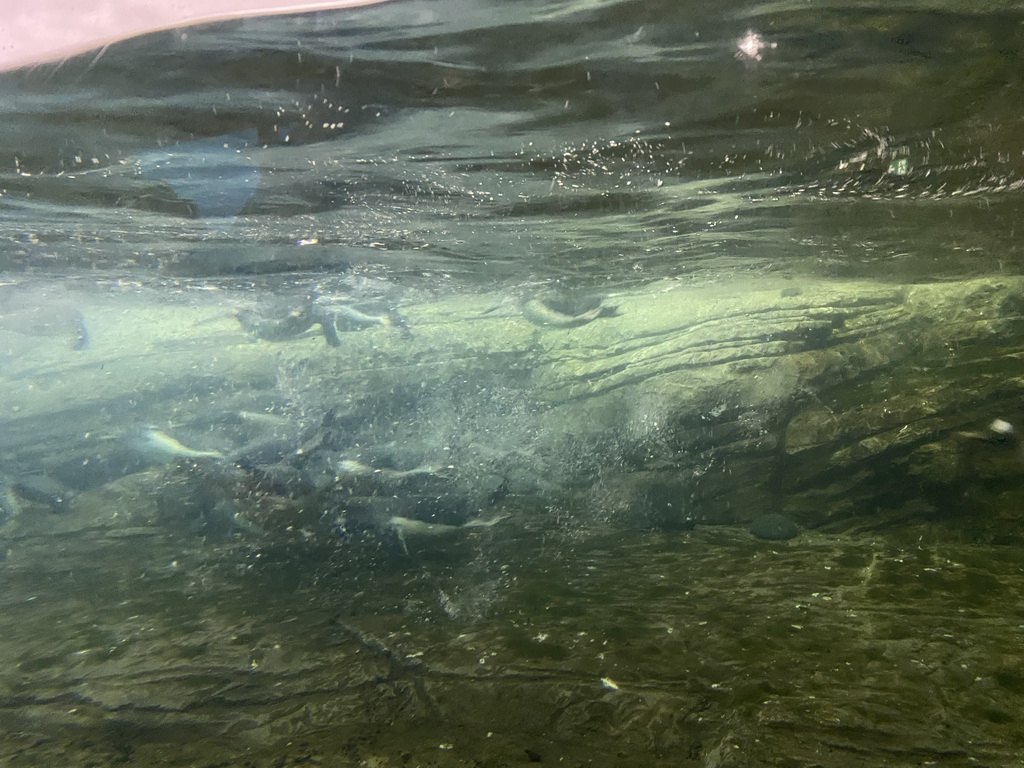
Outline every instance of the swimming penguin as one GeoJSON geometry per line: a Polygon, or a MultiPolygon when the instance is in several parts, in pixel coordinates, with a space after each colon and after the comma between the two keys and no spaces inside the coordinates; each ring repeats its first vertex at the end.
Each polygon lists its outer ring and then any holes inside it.
{"type": "Polygon", "coordinates": [[[319,324],[326,341],[331,347],[338,347],[341,343],[337,333],[334,313],[316,305],[312,299],[307,299],[304,305],[283,315],[268,315],[253,309],[243,309],[236,312],[235,316],[244,329],[259,339],[270,341],[281,341],[297,338],[315,325],[319,324]]]}
{"type": "Polygon", "coordinates": [[[282,341],[299,337],[315,325],[319,325],[328,345],[336,348],[342,344],[338,332],[354,332],[377,326],[396,329],[406,338],[411,337],[407,324],[393,309],[379,314],[365,312],[349,304],[320,300],[316,295],[309,295],[302,306],[282,314],[265,313],[252,309],[239,310],[235,315],[244,329],[259,339],[270,341],[282,341]]]}
{"type": "Polygon", "coordinates": [[[619,316],[617,307],[604,305],[602,297],[565,291],[559,291],[542,294],[528,299],[523,304],[522,309],[524,317],[535,325],[563,328],[571,328],[583,326],[599,318],[619,316]]]}
{"type": "Polygon", "coordinates": [[[489,528],[506,519],[508,515],[504,514],[487,519],[472,519],[463,524],[457,525],[427,522],[395,515],[388,518],[387,523],[395,532],[405,554],[409,554],[408,543],[409,538],[449,536],[475,528],[489,528]]]}
{"type": "Polygon", "coordinates": [[[145,427],[139,432],[131,436],[129,440],[130,445],[146,458],[154,461],[197,460],[205,459],[220,460],[225,460],[226,456],[221,452],[210,450],[200,450],[187,447],[176,439],[154,427],[145,427]]]}

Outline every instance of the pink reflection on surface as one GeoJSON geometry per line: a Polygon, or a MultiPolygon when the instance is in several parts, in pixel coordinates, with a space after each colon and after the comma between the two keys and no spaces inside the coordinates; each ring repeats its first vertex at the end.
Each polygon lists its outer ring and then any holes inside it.
{"type": "Polygon", "coordinates": [[[218,0],[13,0],[0,16],[0,72],[64,59],[147,33],[200,24],[239,18],[288,14],[375,4],[383,0],[218,0]]]}

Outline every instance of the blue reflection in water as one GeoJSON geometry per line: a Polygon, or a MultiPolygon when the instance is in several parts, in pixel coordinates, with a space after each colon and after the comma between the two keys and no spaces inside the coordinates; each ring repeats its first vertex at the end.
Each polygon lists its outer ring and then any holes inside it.
{"type": "Polygon", "coordinates": [[[240,214],[257,190],[261,180],[261,171],[244,152],[256,143],[256,132],[252,131],[191,141],[147,153],[137,160],[141,175],[148,179],[165,183],[172,189],[180,200],[189,204],[195,215],[201,218],[218,218],[233,217],[240,214]]]}

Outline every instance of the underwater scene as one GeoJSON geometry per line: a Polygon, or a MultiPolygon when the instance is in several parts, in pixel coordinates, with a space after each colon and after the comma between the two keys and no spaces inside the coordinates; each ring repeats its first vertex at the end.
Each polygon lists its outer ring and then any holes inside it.
{"type": "Polygon", "coordinates": [[[0,767],[287,768],[291,766],[501,768],[537,763],[575,768],[832,768],[1020,766],[1024,745],[1024,263],[1018,231],[1024,200],[1024,10],[1014,3],[684,0],[397,0],[369,7],[234,21],[152,34],[69,60],[0,74],[0,767]]]}

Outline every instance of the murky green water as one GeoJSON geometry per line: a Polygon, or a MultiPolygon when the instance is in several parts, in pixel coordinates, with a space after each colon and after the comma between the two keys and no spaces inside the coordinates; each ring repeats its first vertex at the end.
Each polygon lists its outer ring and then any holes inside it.
{"type": "Polygon", "coordinates": [[[506,2],[443,0],[262,20],[157,35],[88,57],[0,77],[0,652],[0,764],[9,766],[511,766],[534,762],[579,766],[1016,766],[1024,690],[1021,532],[1024,302],[1015,223],[1024,173],[1019,111],[1023,14],[1012,5],[824,3],[506,2]],[[796,538],[764,540],[750,533],[789,527],[796,538]]]}

